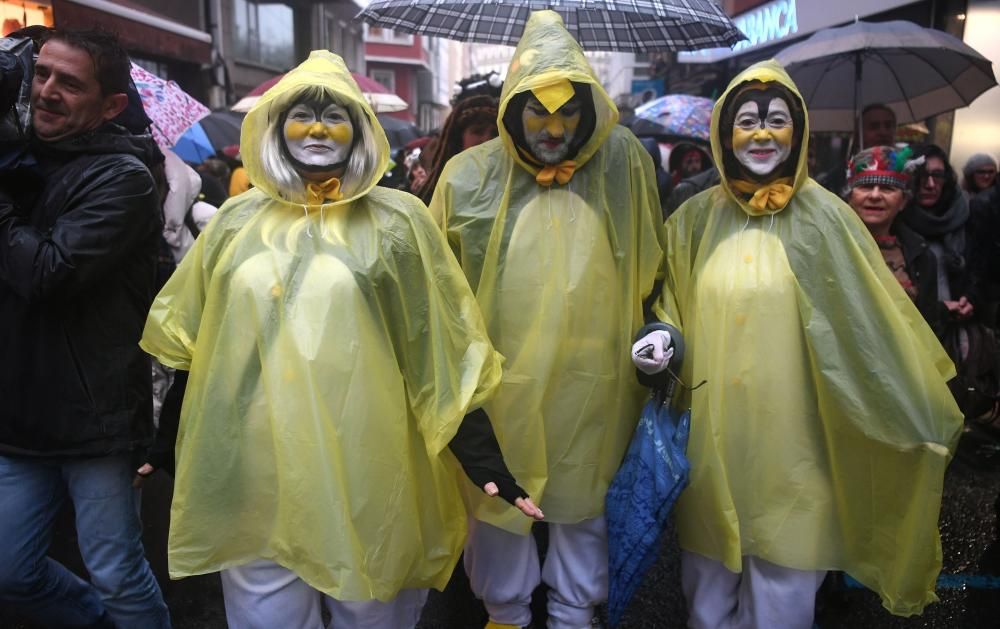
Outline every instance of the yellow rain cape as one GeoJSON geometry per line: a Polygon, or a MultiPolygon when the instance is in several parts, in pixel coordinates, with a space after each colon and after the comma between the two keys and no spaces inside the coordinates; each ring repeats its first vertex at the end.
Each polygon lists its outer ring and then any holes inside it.
{"type": "MultiPolygon", "coordinates": [[[[944,471],[962,426],[962,417],[944,383],[956,373],[940,344],[886,266],[868,230],[849,207],[806,176],[807,145],[802,140],[790,202],[773,215],[750,209],[747,195],[729,189],[734,174],[723,169],[722,184],[690,199],[667,222],[667,275],[657,315],[681,329],[688,346],[681,378],[690,383],[708,381],[685,401],[693,411],[687,456],[693,465],[690,484],[676,506],[681,547],[722,562],[732,571],[741,571],[741,556],[756,556],[786,567],[809,570],[842,569],[879,594],[887,610],[900,615],[916,614],[936,599],[934,585],[942,560],[937,525],[944,471]]],[[[716,164],[725,164],[719,128],[722,106],[738,86],[750,80],[780,83],[802,100],[790,78],[776,62],[762,62],[741,73],[715,105],[712,122],[712,147],[716,164]]]]}
{"type": "Polygon", "coordinates": [[[454,461],[445,449],[469,407],[478,406],[500,382],[501,360],[489,342],[473,296],[439,229],[416,197],[374,185],[384,172],[389,150],[385,135],[339,56],[319,50],[265,94],[245,118],[241,139],[246,166],[256,187],[225,203],[156,299],[145,328],[142,347],[168,366],[190,370],[177,444],[177,468],[168,553],[172,577],[211,572],[264,557],[289,568],[314,587],[341,600],[392,599],[401,588],[445,586],[465,540],[465,518],[454,461]],[[317,86],[353,107],[355,128],[368,127],[379,158],[361,187],[338,202],[308,207],[283,201],[261,164],[261,143],[267,128],[306,87],[317,86]]]}
{"type": "MultiPolygon", "coordinates": [[[[500,137],[450,159],[431,202],[432,214],[440,218],[480,304],[492,341],[505,357],[503,383],[494,400],[484,406],[492,420],[506,460],[519,484],[539,503],[549,522],[570,523],[602,515],[606,490],[621,460],[647,392],[638,386],[629,357],[632,336],[643,324],[642,301],[652,290],[662,256],[662,222],[650,157],[628,130],[615,125],[618,111],[598,83],[580,48],[554,12],[536,12],[527,23],[505,83],[499,111],[500,137]],[[501,120],[513,96],[566,79],[590,88],[596,110],[596,125],[592,136],[576,155],[577,168],[569,182],[545,187],[535,181],[538,166],[522,160],[501,120]]],[[[531,523],[513,508],[484,499],[468,484],[475,517],[516,533],[527,534],[531,523]]]]}

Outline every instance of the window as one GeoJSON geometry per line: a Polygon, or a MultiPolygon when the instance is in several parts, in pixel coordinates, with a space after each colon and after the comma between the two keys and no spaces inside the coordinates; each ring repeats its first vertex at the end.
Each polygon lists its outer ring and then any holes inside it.
{"type": "Polygon", "coordinates": [[[145,58],[134,55],[130,55],[131,62],[162,79],[170,79],[170,77],[166,63],[145,58]]]}
{"type": "Polygon", "coordinates": [[[372,26],[366,25],[365,40],[369,42],[384,43],[400,45],[413,45],[413,35],[406,33],[398,33],[392,30],[377,26],[372,26]]]}
{"type": "Polygon", "coordinates": [[[390,69],[369,69],[369,77],[382,85],[391,93],[395,93],[395,72],[390,69]]]}
{"type": "Polygon", "coordinates": [[[0,1],[0,18],[2,25],[1,35],[5,37],[10,33],[26,26],[36,25],[53,26],[53,14],[48,2],[41,3],[35,2],[19,2],[0,1]]]}
{"type": "Polygon", "coordinates": [[[289,6],[277,4],[258,4],[245,0],[234,0],[233,5],[235,54],[239,59],[285,70],[292,67],[295,62],[293,11],[289,6]]]}

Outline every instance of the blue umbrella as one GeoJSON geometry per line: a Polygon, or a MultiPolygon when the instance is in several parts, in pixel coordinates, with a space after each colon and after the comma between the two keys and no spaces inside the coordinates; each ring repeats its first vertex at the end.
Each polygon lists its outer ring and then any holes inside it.
{"type": "MultiPolygon", "coordinates": [[[[690,467],[685,455],[690,425],[690,411],[684,411],[678,418],[670,405],[674,387],[672,381],[665,391],[655,391],[644,407],[635,432],[624,459],[607,492],[605,514],[608,531],[609,573],[608,617],[611,627],[620,622],[625,609],[657,554],[661,534],[673,505],[688,482],[690,467]]],[[[679,359],[682,351],[677,351],[674,356],[679,359]]]]}
{"type": "Polygon", "coordinates": [[[216,149],[214,148],[205,131],[200,124],[196,123],[186,131],[177,141],[174,145],[171,150],[179,156],[184,161],[190,163],[199,164],[216,154],[216,149]]]}
{"type": "Polygon", "coordinates": [[[171,149],[186,162],[198,164],[224,151],[228,146],[238,146],[240,142],[241,126],[245,114],[222,110],[214,112],[196,122],[183,133],[171,149]]]}

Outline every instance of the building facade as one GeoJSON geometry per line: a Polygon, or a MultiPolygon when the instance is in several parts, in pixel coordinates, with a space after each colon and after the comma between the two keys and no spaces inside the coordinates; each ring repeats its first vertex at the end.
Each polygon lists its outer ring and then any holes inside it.
{"type": "Polygon", "coordinates": [[[365,0],[263,2],[255,0],[51,0],[0,0],[0,15],[3,36],[24,26],[39,24],[59,28],[101,28],[117,34],[135,62],[160,77],[176,81],[185,91],[214,109],[229,106],[259,84],[297,65],[314,49],[329,49],[341,55],[352,71],[365,73],[365,55],[361,25],[352,21],[365,0]]]}

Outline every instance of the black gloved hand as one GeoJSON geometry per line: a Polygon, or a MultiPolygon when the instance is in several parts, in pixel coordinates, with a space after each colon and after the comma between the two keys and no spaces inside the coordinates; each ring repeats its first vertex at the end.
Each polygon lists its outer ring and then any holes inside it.
{"type": "Polygon", "coordinates": [[[498,495],[507,502],[515,506],[517,498],[528,498],[528,494],[518,485],[504,462],[500,448],[487,414],[481,409],[476,409],[464,417],[455,436],[450,442],[449,447],[461,465],[466,474],[475,485],[482,489],[490,482],[495,483],[499,491],[498,495]]]}

